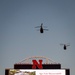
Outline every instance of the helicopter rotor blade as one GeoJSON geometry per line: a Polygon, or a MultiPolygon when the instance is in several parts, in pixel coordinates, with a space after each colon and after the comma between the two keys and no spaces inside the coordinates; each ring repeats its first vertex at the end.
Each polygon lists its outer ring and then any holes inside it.
{"type": "Polygon", "coordinates": [[[60,45],[65,45],[61,43],[60,45]]]}
{"type": "Polygon", "coordinates": [[[50,29],[42,29],[48,31],[50,29]]]}
{"type": "Polygon", "coordinates": [[[42,26],[45,28],[47,28],[47,26],[42,26]]]}
{"type": "Polygon", "coordinates": [[[40,28],[40,26],[36,26],[35,28],[40,28]]]}
{"type": "Polygon", "coordinates": [[[70,45],[70,43],[67,43],[67,45],[70,45]]]}
{"type": "Polygon", "coordinates": [[[37,29],[37,31],[40,31],[40,29],[37,29]]]}
{"type": "Polygon", "coordinates": [[[71,45],[67,45],[65,46],[69,46],[71,45]]]}

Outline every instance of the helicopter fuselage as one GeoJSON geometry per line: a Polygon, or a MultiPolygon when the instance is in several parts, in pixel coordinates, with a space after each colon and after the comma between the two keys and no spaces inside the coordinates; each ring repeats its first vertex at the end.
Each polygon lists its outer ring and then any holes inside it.
{"type": "Polygon", "coordinates": [[[40,29],[40,33],[43,33],[44,32],[42,26],[40,29]]]}
{"type": "Polygon", "coordinates": [[[67,49],[65,44],[64,46],[64,50],[66,50],[67,49]]]}

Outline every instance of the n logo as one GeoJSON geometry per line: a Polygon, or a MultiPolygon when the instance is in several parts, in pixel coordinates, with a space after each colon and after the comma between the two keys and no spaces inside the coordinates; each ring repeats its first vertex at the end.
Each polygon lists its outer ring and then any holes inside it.
{"type": "Polygon", "coordinates": [[[32,68],[32,69],[36,69],[37,66],[40,70],[41,69],[43,68],[42,64],[42,60],[39,60],[39,64],[36,60],[32,60],[33,63],[32,68]]]}

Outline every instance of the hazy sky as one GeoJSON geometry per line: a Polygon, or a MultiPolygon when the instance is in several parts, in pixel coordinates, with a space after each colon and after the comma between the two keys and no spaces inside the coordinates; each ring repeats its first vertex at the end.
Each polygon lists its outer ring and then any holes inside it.
{"type": "Polygon", "coordinates": [[[75,0],[0,0],[0,75],[4,75],[5,69],[6,68],[13,68],[14,63],[16,63],[23,60],[24,59],[28,57],[35,56],[42,56],[50,58],[59,63],[61,63],[62,68],[70,68],[71,74],[72,75],[74,75],[75,73],[75,0]],[[42,34],[34,28],[37,26],[40,26],[41,23],[43,23],[43,25],[48,27],[49,31],[46,31],[42,34]],[[60,46],[60,43],[70,43],[70,45],[65,52],[63,49],[63,46],[60,46]]]}

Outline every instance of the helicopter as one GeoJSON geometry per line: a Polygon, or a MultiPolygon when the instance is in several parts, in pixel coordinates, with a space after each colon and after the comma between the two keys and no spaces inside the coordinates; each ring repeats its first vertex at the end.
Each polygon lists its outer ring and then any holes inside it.
{"type": "Polygon", "coordinates": [[[70,44],[61,44],[59,45],[63,45],[63,49],[66,50],[69,45],[70,47],[70,44]]]}
{"type": "Polygon", "coordinates": [[[34,27],[36,28],[40,28],[40,33],[44,33],[44,30],[48,31],[48,29],[44,29],[43,26],[44,28],[43,23],[41,23],[41,26],[34,27]]]}

